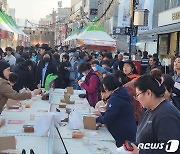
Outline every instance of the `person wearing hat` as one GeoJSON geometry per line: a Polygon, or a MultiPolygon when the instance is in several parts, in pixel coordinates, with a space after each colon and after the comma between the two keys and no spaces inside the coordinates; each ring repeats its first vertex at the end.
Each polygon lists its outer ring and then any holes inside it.
{"type": "Polygon", "coordinates": [[[9,80],[10,72],[11,74],[10,69],[10,64],[8,62],[1,60],[0,63],[0,113],[2,112],[3,108],[6,103],[8,99],[18,100],[22,100],[31,99],[32,96],[37,95],[41,92],[41,89],[35,89],[35,90],[31,92],[27,92],[19,93],[13,90],[11,85],[10,84],[8,80],[9,80]]]}
{"type": "Polygon", "coordinates": [[[40,50],[37,56],[37,60],[35,61],[40,62],[38,61],[42,60],[42,58],[45,53],[45,52],[49,51],[49,45],[47,44],[42,44],[40,48],[39,46],[40,50]]]}
{"type": "Polygon", "coordinates": [[[8,47],[5,49],[7,54],[4,58],[10,65],[10,66],[14,66],[16,63],[16,58],[12,55],[13,49],[10,47],[8,47]]]}

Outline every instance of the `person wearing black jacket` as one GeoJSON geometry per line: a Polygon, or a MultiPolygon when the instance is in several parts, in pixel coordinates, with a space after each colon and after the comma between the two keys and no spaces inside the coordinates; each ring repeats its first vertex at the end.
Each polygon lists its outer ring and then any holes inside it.
{"type": "Polygon", "coordinates": [[[110,96],[107,102],[107,106],[106,111],[104,115],[98,117],[96,120],[97,123],[105,124],[113,137],[115,139],[117,147],[118,147],[122,146],[125,140],[134,141],[135,141],[136,131],[136,126],[133,109],[130,96],[127,91],[118,80],[117,78],[116,78],[112,75],[108,75],[103,79],[102,83],[107,95],[111,95],[110,96]]]}
{"type": "Polygon", "coordinates": [[[42,58],[43,59],[38,62],[40,63],[37,63],[36,72],[35,79],[35,83],[36,85],[41,84],[41,87],[44,87],[45,86],[45,82],[46,78],[49,74],[57,74],[57,66],[53,63],[52,58],[52,57],[51,53],[47,52],[45,52],[42,58]]]}
{"type": "Polygon", "coordinates": [[[13,87],[13,89],[17,91],[17,92],[22,89],[24,88],[28,88],[32,91],[37,88],[37,87],[34,82],[33,71],[32,73],[34,65],[32,61],[31,60],[27,60],[23,62],[21,62],[12,68],[12,72],[16,73],[18,77],[18,79],[16,83],[13,87]]]}
{"type": "Polygon", "coordinates": [[[60,82],[60,87],[64,89],[65,88],[69,86],[70,84],[70,75],[71,63],[69,61],[69,56],[68,54],[64,54],[62,57],[62,62],[59,64],[58,69],[58,74],[60,82]]]}

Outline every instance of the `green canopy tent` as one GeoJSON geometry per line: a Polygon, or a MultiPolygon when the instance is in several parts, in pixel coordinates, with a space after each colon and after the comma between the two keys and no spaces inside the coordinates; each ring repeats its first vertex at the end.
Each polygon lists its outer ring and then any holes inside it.
{"type": "Polygon", "coordinates": [[[107,34],[101,26],[100,27],[97,21],[94,21],[82,32],[76,37],[76,45],[80,47],[85,47],[86,49],[95,50],[102,50],[115,51],[117,46],[117,42],[111,36],[107,34]]]}

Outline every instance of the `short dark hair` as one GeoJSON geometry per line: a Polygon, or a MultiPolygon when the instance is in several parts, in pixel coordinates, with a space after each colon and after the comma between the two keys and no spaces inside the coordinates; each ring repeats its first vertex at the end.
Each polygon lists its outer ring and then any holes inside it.
{"type": "Polygon", "coordinates": [[[95,60],[91,63],[94,64],[99,65],[99,61],[97,60],[95,60]]]}
{"type": "Polygon", "coordinates": [[[148,56],[148,52],[146,51],[144,51],[143,54],[144,57],[147,57],[148,56]]]}
{"type": "Polygon", "coordinates": [[[114,75],[117,79],[121,78],[121,82],[123,85],[132,80],[128,77],[127,76],[123,71],[119,70],[118,70],[116,71],[115,71],[114,75]]]}
{"type": "Polygon", "coordinates": [[[106,60],[103,60],[101,65],[106,65],[110,67],[110,61],[106,60]]]}
{"type": "Polygon", "coordinates": [[[122,86],[122,82],[121,84],[119,81],[115,76],[111,75],[107,75],[107,76],[103,78],[102,83],[108,91],[112,91],[116,89],[117,88],[122,86]]]}
{"type": "Polygon", "coordinates": [[[167,91],[171,93],[174,87],[175,82],[174,81],[170,75],[168,74],[164,74],[162,75],[164,79],[163,85],[166,87],[167,91]]]}
{"type": "Polygon", "coordinates": [[[86,53],[84,52],[80,52],[79,57],[81,59],[83,59],[86,55],[86,53]]]}
{"type": "Polygon", "coordinates": [[[34,66],[33,62],[29,59],[27,60],[23,63],[27,66],[31,66],[32,69],[34,66]]]}
{"type": "Polygon", "coordinates": [[[67,60],[69,60],[69,55],[68,54],[64,54],[62,57],[67,60]]]}
{"type": "Polygon", "coordinates": [[[6,53],[8,51],[12,52],[14,50],[10,47],[6,47],[5,49],[6,53]]]}
{"type": "Polygon", "coordinates": [[[81,73],[83,72],[91,69],[91,65],[88,63],[84,63],[84,62],[80,64],[78,68],[78,72],[81,73]]]}
{"type": "Polygon", "coordinates": [[[135,81],[134,86],[143,92],[146,92],[148,89],[152,91],[156,97],[160,97],[164,96],[165,91],[165,87],[162,82],[163,82],[162,75],[162,74],[161,70],[157,69],[153,69],[150,73],[151,74],[145,75],[144,75],[140,77],[135,81]]]}
{"type": "Polygon", "coordinates": [[[9,77],[9,81],[12,83],[16,83],[18,80],[18,75],[16,73],[12,72],[13,73],[10,73],[9,77]]]}
{"type": "Polygon", "coordinates": [[[22,54],[22,58],[24,58],[26,60],[30,59],[30,56],[28,52],[23,52],[22,54]]]}
{"type": "Polygon", "coordinates": [[[109,59],[112,59],[112,53],[108,52],[106,52],[104,56],[105,57],[109,59]]]}

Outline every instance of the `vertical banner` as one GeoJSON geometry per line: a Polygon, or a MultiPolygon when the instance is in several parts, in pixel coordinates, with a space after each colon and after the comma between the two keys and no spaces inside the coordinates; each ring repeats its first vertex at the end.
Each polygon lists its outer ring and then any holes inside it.
{"type": "Polygon", "coordinates": [[[131,0],[120,0],[120,2],[118,10],[118,27],[126,27],[130,25],[130,4],[131,0]]]}
{"type": "Polygon", "coordinates": [[[143,31],[151,30],[153,25],[153,19],[154,5],[154,0],[139,0],[139,4],[138,9],[148,9],[149,10],[148,19],[148,26],[139,26],[138,31],[144,32],[143,31]]]}
{"type": "MultiPolygon", "coordinates": [[[[119,8],[118,13],[118,26],[121,27],[126,27],[130,25],[130,8],[131,0],[120,0],[119,8]]],[[[138,4],[137,9],[148,9],[149,11],[148,22],[148,26],[139,26],[138,30],[141,31],[145,31],[150,30],[152,29],[153,21],[154,4],[154,0],[139,0],[139,6],[138,4]]]]}

